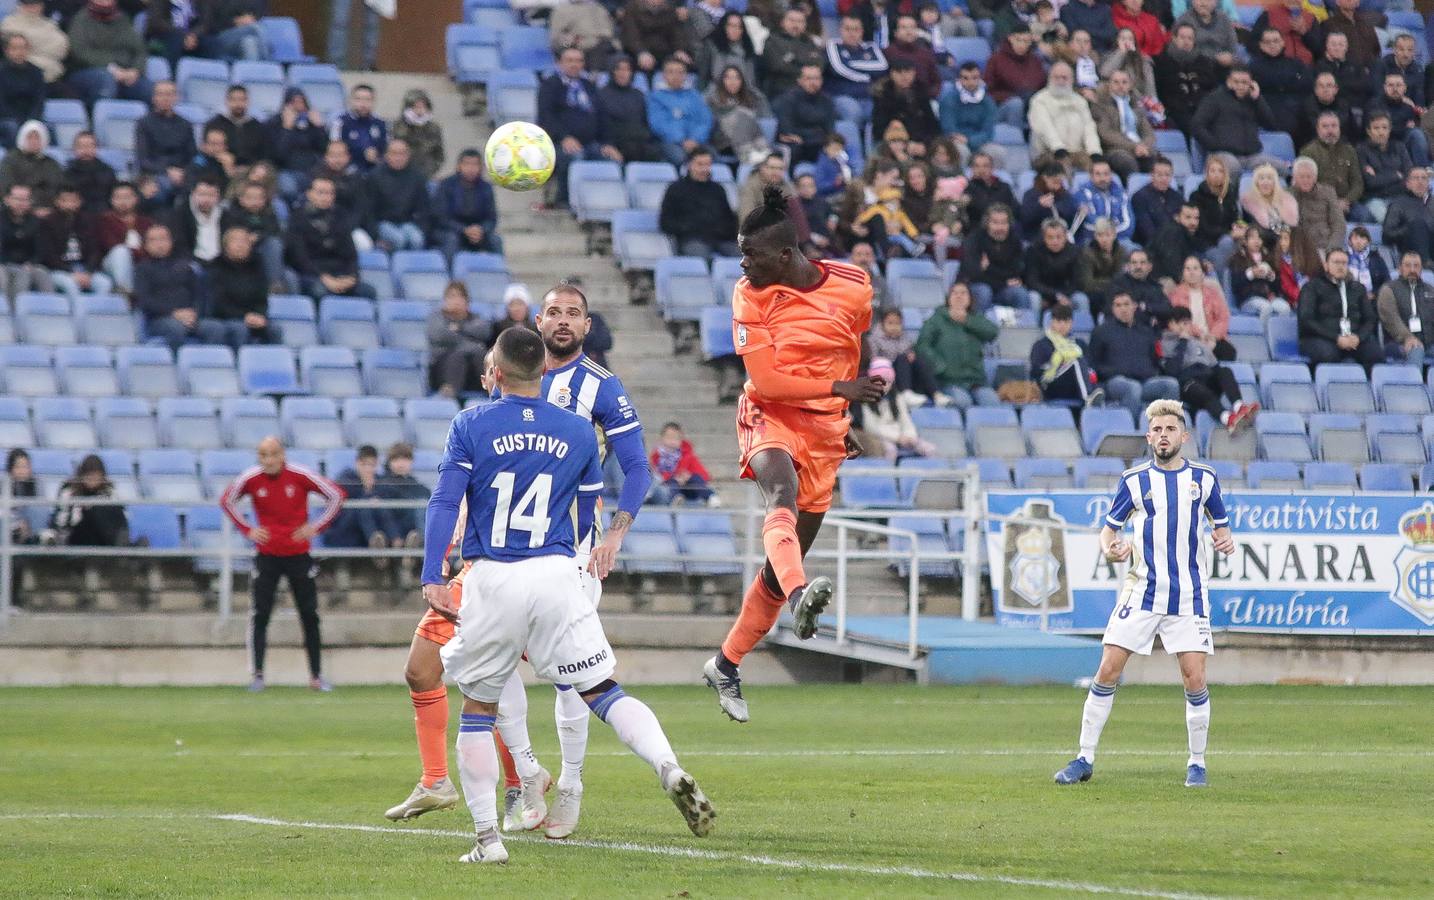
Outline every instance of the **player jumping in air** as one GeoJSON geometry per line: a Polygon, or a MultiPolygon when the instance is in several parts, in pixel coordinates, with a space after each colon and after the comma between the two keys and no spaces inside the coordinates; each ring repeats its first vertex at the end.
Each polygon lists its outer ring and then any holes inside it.
{"type": "MultiPolygon", "coordinates": [[[[546,368],[540,394],[549,402],[585,418],[598,433],[600,448],[614,453],[625,478],[615,514],[599,543],[595,532],[579,536],[576,559],[586,593],[595,608],[601,597],[601,581],[611,570],[623,540],[650,487],[651,479],[640,420],[619,378],[590,360],[581,350],[591,324],[586,296],[575,285],[559,284],[544,296],[536,322],[543,339],[546,368]]],[[[520,736],[518,746],[498,744],[506,775],[505,830],[527,830],[543,825],[548,838],[568,837],[578,825],[583,788],[581,779],[588,734],[588,708],[569,686],[559,684],[555,701],[555,716],[563,761],[555,802],[550,810],[542,797],[552,782],[550,774],[536,763],[526,736],[527,696],[519,676],[515,674],[502,697],[501,714],[509,724],[502,736],[520,736]]],[[[415,723],[423,775],[408,798],[384,814],[395,821],[454,806],[459,796],[448,774],[446,747],[449,713],[439,649],[453,636],[452,624],[430,610],[416,628],[405,670],[415,714],[415,723]]],[[[454,591],[461,590],[462,572],[455,578],[454,591]]]]}
{"type": "Polygon", "coordinates": [[[493,736],[495,725],[514,749],[527,737],[512,734],[498,707],[524,651],[538,675],[556,683],[567,683],[633,752],[649,764],[695,835],[709,834],[715,812],[695,781],[681,767],[653,711],[614,683],[615,657],[580,580],[575,537],[592,529],[603,478],[597,440],[589,421],[547,402],[540,394],[544,368],[543,344],[536,334],[515,327],[502,333],[495,347],[495,378],[503,396],[497,402],[463,411],[454,419],[427,514],[422,593],[429,607],[456,626],[440,657],[465,697],[457,746],[460,777],[475,824],[477,842],[462,862],[503,863],[509,858],[499,835],[495,792],[500,772],[493,736]],[[458,520],[460,500],[466,498],[468,515],[462,556],[474,561],[463,582],[461,606],[455,607],[442,569],[448,539],[458,520]]]}
{"type": "Polygon", "coordinates": [[[882,397],[887,386],[881,378],[858,377],[862,337],[870,326],[873,289],[866,271],[846,263],[809,260],[797,246],[797,233],[786,213],[786,201],[779,187],[766,188],[762,205],[742,221],[739,237],[743,274],[733,295],[734,342],[750,376],[738,405],[737,422],[742,477],[755,479],[764,494],[767,511],[762,531],[766,562],[745,595],[738,618],[717,654],[704,665],[704,679],[717,693],[721,709],[734,721],[746,722],[750,716],[740,687],[739,664],[776,623],[784,604],[792,610],[797,637],[810,639],[833,592],[832,580],[822,575],[808,582],[802,563],[830,506],[838,466],[861,451],[849,433],[848,402],[874,402],[882,397]]]}
{"type": "Polygon", "coordinates": [[[1184,685],[1189,751],[1185,787],[1204,787],[1207,783],[1205,757],[1210,717],[1209,695],[1206,683],[1206,657],[1214,652],[1209,618],[1208,575],[1200,550],[1202,519],[1209,517],[1215,550],[1228,556],[1235,547],[1219,485],[1213,468],[1182,458],[1183,447],[1189,436],[1180,402],[1160,399],[1147,406],[1148,440],[1154,458],[1123,473],[1100,535],[1101,549],[1110,562],[1132,561],[1105,632],[1103,656],[1085,703],[1077,757],[1055,774],[1055,783],[1065,785],[1088,781],[1092,776],[1097,744],[1111,710],[1120,675],[1132,654],[1150,655],[1157,633],[1167,654],[1177,655],[1184,685]],[[1133,516],[1133,543],[1121,538],[1121,530],[1133,516]]]}

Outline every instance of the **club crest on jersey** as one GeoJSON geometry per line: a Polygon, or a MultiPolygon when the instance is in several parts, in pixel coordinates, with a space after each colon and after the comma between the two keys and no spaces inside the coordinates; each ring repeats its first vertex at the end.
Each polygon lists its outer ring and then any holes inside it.
{"type": "Polygon", "coordinates": [[[557,391],[554,396],[554,401],[555,405],[565,408],[570,407],[572,396],[570,387],[562,386],[557,391]]]}
{"type": "Polygon", "coordinates": [[[1189,492],[1191,499],[1199,500],[1202,495],[1202,490],[1200,484],[1192,481],[1189,486],[1189,492]]]}
{"type": "Polygon", "coordinates": [[[523,409],[522,417],[524,421],[535,421],[535,415],[532,409],[523,409]]]}
{"type": "Polygon", "coordinates": [[[293,485],[285,485],[285,489],[284,487],[286,497],[291,498],[295,496],[295,489],[293,485]]]}
{"type": "Polygon", "coordinates": [[[1389,598],[1427,625],[1434,625],[1434,504],[1425,503],[1420,509],[1412,510],[1400,519],[1399,530],[1406,543],[1395,557],[1396,585],[1389,598]]]}
{"type": "Polygon", "coordinates": [[[746,326],[739,324],[737,328],[737,346],[744,347],[747,345],[748,337],[746,326]]]}

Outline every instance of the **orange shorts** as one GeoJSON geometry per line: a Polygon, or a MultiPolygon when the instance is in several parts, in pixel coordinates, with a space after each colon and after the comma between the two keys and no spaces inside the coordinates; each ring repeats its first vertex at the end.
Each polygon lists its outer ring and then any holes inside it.
{"type": "Polygon", "coordinates": [[[797,506],[800,511],[825,512],[830,508],[839,467],[846,457],[845,439],[850,424],[844,415],[809,411],[781,404],[760,406],[744,394],[738,400],[737,427],[741,458],[739,464],[739,477],[751,479],[750,461],[760,451],[776,448],[783,450],[792,458],[798,478],[797,506]]]}
{"type": "MultiPolygon", "coordinates": [[[[451,640],[455,632],[454,624],[430,608],[425,613],[415,629],[415,635],[424,638],[442,646],[451,640]]],[[[472,563],[465,563],[462,569],[448,582],[448,590],[455,605],[461,602],[463,580],[472,563]]]]}

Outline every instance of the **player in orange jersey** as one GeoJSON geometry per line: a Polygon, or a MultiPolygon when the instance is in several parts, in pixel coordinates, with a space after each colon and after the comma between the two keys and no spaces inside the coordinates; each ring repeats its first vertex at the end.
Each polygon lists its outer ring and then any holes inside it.
{"type": "Polygon", "coordinates": [[[704,679],[717,693],[721,709],[734,721],[747,722],[749,713],[740,688],[739,664],[776,623],[784,603],[793,611],[798,638],[810,638],[834,590],[830,577],[820,576],[808,582],[802,563],[830,506],[837,470],[843,460],[859,455],[860,448],[849,434],[848,403],[880,400],[888,387],[882,379],[858,375],[863,335],[870,328],[873,290],[866,271],[841,262],[809,260],[798,247],[796,230],[786,213],[787,202],[779,186],[764,189],[763,204],[742,221],[738,240],[744,274],[733,295],[734,344],[749,373],[737,415],[741,476],[755,480],[764,494],[767,512],[762,530],[766,561],[744,597],[741,612],[717,654],[704,665],[704,679]]]}

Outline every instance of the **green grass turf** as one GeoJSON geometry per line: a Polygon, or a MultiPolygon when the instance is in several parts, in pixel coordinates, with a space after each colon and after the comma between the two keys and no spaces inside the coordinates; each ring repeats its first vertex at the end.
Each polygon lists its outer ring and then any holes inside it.
{"type": "MultiPolygon", "coordinates": [[[[710,692],[699,688],[638,688],[719,810],[717,832],[705,842],[692,838],[644,765],[626,754],[606,727],[594,719],[580,845],[510,838],[511,864],[500,870],[457,864],[472,824],[464,807],[392,826],[380,814],[407,794],[418,772],[404,688],[341,688],[330,696],[277,688],[255,697],[234,689],[0,689],[0,896],[454,896],[454,890],[526,897],[999,896],[1069,896],[1093,889],[1229,896],[1432,896],[1434,887],[1427,849],[1434,712],[1427,689],[1214,688],[1209,790],[1185,790],[1183,701],[1179,688],[1122,688],[1092,783],[1057,789],[1050,775],[1070,757],[1084,694],[1074,689],[807,686],[750,690],[754,722],[740,727],[720,717],[710,692]],[[217,819],[227,813],[279,820],[273,824],[217,819]],[[373,830],[314,829],[301,823],[356,825],[373,830]]],[[[529,721],[540,757],[557,771],[550,690],[534,688],[529,721]]]]}

